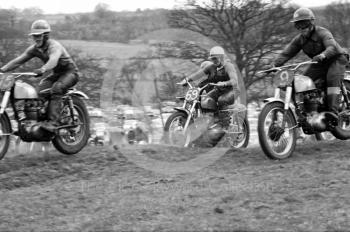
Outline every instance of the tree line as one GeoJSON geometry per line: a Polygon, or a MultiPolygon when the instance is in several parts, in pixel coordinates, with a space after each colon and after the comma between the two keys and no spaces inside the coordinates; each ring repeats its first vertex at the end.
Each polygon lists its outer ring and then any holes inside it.
{"type": "MultiPolygon", "coordinates": [[[[134,12],[115,12],[110,10],[108,5],[101,3],[96,6],[94,11],[90,13],[65,15],[54,23],[55,30],[52,35],[59,39],[74,39],[116,42],[128,42],[148,32],[164,28],[181,28],[197,32],[212,39],[225,48],[227,52],[234,54],[237,65],[244,78],[245,86],[250,92],[249,99],[261,98],[264,93],[258,88],[272,80],[265,76],[257,75],[257,71],[265,68],[277,52],[281,50],[292,37],[297,33],[290,21],[294,12],[298,6],[288,4],[288,1],[282,0],[263,1],[259,0],[210,0],[205,2],[197,0],[187,0],[182,8],[170,10],[138,10],[134,12]]],[[[20,48],[25,46],[28,41],[21,41],[27,32],[33,19],[43,16],[43,12],[36,8],[31,8],[20,11],[15,9],[8,10],[0,8],[0,64],[17,55],[20,48]]],[[[350,3],[346,0],[341,0],[330,4],[324,7],[312,9],[316,16],[316,24],[329,28],[340,44],[346,48],[350,47],[350,31],[350,3]]],[[[105,70],[92,65],[101,73],[105,70]]],[[[80,63],[86,62],[89,66],[89,58],[80,63]]],[[[306,59],[302,55],[296,59],[306,59]]]]}

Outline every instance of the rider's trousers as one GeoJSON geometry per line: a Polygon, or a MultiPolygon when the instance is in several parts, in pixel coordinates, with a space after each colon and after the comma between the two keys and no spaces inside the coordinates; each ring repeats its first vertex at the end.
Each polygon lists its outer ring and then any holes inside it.
{"type": "Polygon", "coordinates": [[[57,122],[60,114],[61,108],[61,99],[63,95],[67,92],[69,88],[73,87],[78,81],[79,77],[78,73],[76,69],[70,68],[66,72],[58,73],[54,73],[41,81],[39,84],[38,89],[39,96],[50,100],[48,111],[48,117],[50,121],[57,122]]]}
{"type": "Polygon", "coordinates": [[[340,88],[341,86],[341,81],[344,77],[345,72],[348,61],[346,55],[342,54],[334,58],[324,62],[316,64],[312,64],[304,73],[304,75],[309,76],[316,84],[317,88],[321,88],[327,91],[327,98],[328,106],[329,110],[337,113],[337,109],[339,104],[340,103],[334,99],[339,99],[340,88]]]}
{"type": "Polygon", "coordinates": [[[209,96],[215,100],[218,104],[218,110],[215,114],[215,119],[221,126],[226,127],[229,125],[230,116],[228,112],[221,111],[225,109],[230,105],[234,104],[235,98],[234,91],[230,88],[218,89],[220,88],[213,88],[212,90],[208,92],[208,96],[209,96]]]}

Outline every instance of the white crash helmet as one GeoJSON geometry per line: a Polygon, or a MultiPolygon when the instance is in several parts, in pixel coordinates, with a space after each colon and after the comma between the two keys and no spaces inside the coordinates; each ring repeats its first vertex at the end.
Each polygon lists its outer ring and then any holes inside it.
{"type": "Polygon", "coordinates": [[[209,58],[213,57],[224,56],[225,54],[225,52],[223,48],[219,46],[214,46],[216,47],[211,48],[209,54],[209,58]]]}
{"type": "Polygon", "coordinates": [[[42,34],[51,32],[51,28],[49,23],[45,20],[41,19],[34,21],[31,26],[31,29],[29,35],[40,35],[42,34]]]}

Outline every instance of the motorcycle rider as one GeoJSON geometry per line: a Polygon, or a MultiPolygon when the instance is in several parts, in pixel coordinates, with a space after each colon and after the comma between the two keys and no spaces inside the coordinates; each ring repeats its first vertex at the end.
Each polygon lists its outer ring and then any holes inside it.
{"type": "Polygon", "coordinates": [[[314,64],[311,64],[303,74],[315,80],[322,78],[326,80],[327,92],[327,103],[328,109],[332,114],[334,118],[338,119],[338,112],[341,81],[344,76],[346,67],[348,63],[348,55],[344,49],[338,44],[329,30],[325,28],[315,25],[314,21],[315,19],[314,13],[309,8],[299,8],[294,12],[292,21],[295,27],[300,33],[295,37],[293,39],[277,57],[274,62],[274,66],[277,67],[281,66],[290,59],[292,58],[301,50],[314,61],[318,63],[314,64]]]}
{"type": "Polygon", "coordinates": [[[38,88],[39,96],[49,100],[48,113],[48,121],[42,124],[43,128],[49,131],[54,132],[59,124],[59,118],[61,110],[61,105],[62,97],[67,91],[70,88],[78,82],[79,76],[78,68],[65,48],[57,41],[50,38],[51,27],[47,21],[40,19],[32,23],[29,35],[33,38],[34,43],[29,47],[19,56],[6,64],[0,68],[0,72],[8,72],[15,69],[29,60],[36,57],[43,61],[44,65],[32,72],[36,73],[36,78],[51,71],[52,73],[48,76],[40,81],[38,88]]]}
{"type": "MultiPolygon", "coordinates": [[[[224,134],[223,129],[227,129],[229,125],[230,121],[230,117],[228,112],[223,111],[230,105],[234,104],[235,98],[239,95],[239,91],[238,78],[235,69],[234,65],[226,58],[225,50],[220,46],[216,46],[211,48],[209,54],[209,61],[204,61],[201,65],[200,69],[196,72],[187,77],[187,81],[194,81],[206,76],[206,79],[199,84],[202,86],[207,83],[214,83],[217,85],[209,89],[207,96],[210,97],[216,101],[218,105],[218,109],[214,116],[214,124],[210,128],[212,132],[210,144],[214,145],[221,139],[224,134]]],[[[183,85],[187,84],[185,79],[177,84],[183,85]]]]}

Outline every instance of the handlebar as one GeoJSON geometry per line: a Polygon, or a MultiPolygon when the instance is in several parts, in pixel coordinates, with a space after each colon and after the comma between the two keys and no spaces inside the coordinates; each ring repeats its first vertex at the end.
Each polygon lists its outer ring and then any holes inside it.
{"type": "Polygon", "coordinates": [[[21,76],[33,76],[33,77],[37,76],[37,74],[33,72],[21,72],[5,73],[1,73],[0,71],[0,75],[8,74],[17,75],[15,78],[17,78],[21,76]]]}
{"type": "Polygon", "coordinates": [[[315,64],[319,62],[311,61],[306,61],[304,62],[296,63],[288,65],[278,67],[274,67],[266,70],[264,70],[257,72],[258,74],[263,73],[268,73],[273,72],[280,71],[284,69],[293,67],[295,67],[290,70],[296,70],[300,68],[301,66],[311,64],[315,64]]]}

